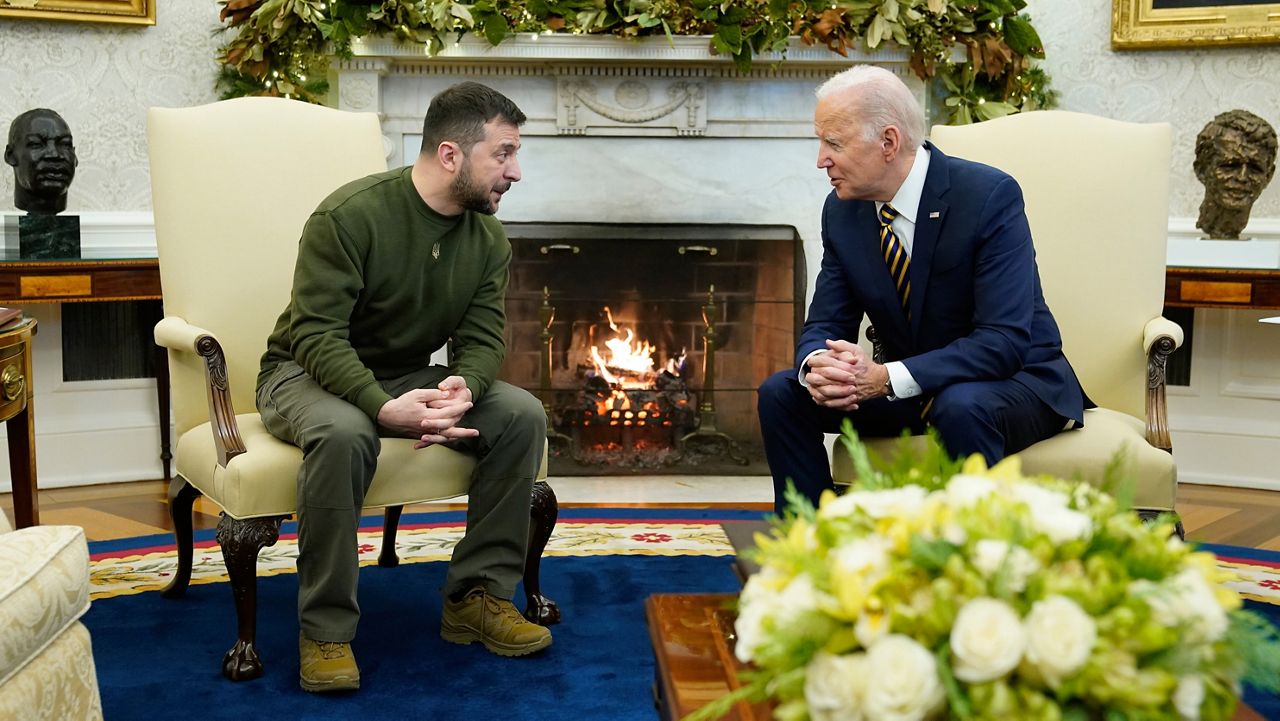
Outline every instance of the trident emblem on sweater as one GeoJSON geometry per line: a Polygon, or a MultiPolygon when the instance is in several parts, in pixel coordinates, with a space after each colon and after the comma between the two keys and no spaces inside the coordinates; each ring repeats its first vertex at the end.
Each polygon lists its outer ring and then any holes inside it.
{"type": "Polygon", "coordinates": [[[440,245],[437,241],[433,246],[431,253],[434,260],[438,260],[440,256],[440,245]]]}

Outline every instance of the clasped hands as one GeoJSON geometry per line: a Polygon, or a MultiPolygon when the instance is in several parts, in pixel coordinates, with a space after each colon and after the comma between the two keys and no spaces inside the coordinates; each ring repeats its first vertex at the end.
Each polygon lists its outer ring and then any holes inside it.
{"type": "Polygon", "coordinates": [[[465,414],[473,405],[471,391],[460,376],[449,376],[439,383],[436,388],[414,389],[388,401],[379,409],[377,420],[379,425],[397,434],[419,439],[414,448],[419,449],[435,444],[480,435],[477,429],[459,427],[459,423],[465,414]]]}
{"type": "Polygon", "coordinates": [[[816,403],[829,408],[844,411],[855,411],[861,402],[887,395],[886,386],[889,378],[887,369],[884,365],[874,362],[859,345],[843,340],[830,340],[826,340],[827,350],[811,357],[808,362],[809,370],[804,377],[809,393],[816,403]]]}

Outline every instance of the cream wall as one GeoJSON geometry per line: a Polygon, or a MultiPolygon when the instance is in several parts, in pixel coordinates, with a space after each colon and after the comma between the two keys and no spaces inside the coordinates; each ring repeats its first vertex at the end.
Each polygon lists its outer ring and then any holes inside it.
{"type": "MultiPolygon", "coordinates": [[[[68,206],[91,226],[129,225],[130,233],[86,233],[86,243],[148,242],[150,197],[145,142],[145,109],[150,106],[186,106],[215,100],[217,5],[213,0],[177,0],[158,4],[158,25],[144,29],[73,23],[0,21],[0,129],[21,110],[49,106],[65,116],[76,138],[80,163],[68,206]],[[132,211],[123,222],[111,214],[132,211]]],[[[1280,126],[1280,46],[1228,49],[1116,52],[1109,48],[1110,2],[1068,3],[1057,0],[1030,0],[1030,10],[1048,50],[1047,65],[1065,108],[1133,121],[1170,121],[1174,127],[1172,220],[1195,217],[1202,192],[1191,171],[1193,137],[1206,122],[1223,109],[1245,108],[1280,126]]],[[[1179,463],[1186,480],[1280,487],[1272,459],[1280,455],[1280,373],[1272,359],[1280,357],[1280,331],[1255,324],[1258,314],[1214,312],[1198,313],[1196,359],[1192,387],[1172,391],[1171,408],[1179,463]]],[[[41,321],[36,352],[41,361],[35,377],[40,480],[47,487],[159,476],[155,393],[148,382],[135,380],[65,383],[59,377],[61,346],[58,305],[32,305],[27,310],[41,321]]],[[[1255,207],[1254,218],[1280,223],[1280,181],[1272,184],[1255,207]]],[[[12,173],[0,165],[0,213],[12,209],[12,173]]],[[[228,199],[240,192],[254,192],[252,169],[245,169],[245,188],[227,188],[228,199]]],[[[208,142],[235,143],[235,127],[208,142]]],[[[8,488],[6,464],[0,464],[0,491],[8,488]]]]}

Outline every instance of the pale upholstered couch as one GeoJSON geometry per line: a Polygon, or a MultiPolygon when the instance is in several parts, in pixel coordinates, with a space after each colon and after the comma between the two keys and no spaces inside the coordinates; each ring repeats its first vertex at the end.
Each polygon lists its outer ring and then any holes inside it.
{"type": "Polygon", "coordinates": [[[4,514],[0,512],[0,719],[21,719],[25,721],[68,721],[103,717],[89,633],[79,619],[89,607],[89,553],[82,529],[74,526],[38,526],[13,532],[4,514]]]}

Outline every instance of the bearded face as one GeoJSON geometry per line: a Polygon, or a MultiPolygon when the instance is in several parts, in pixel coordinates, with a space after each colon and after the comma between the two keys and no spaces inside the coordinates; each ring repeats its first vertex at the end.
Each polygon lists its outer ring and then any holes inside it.
{"type": "Polygon", "coordinates": [[[512,186],[510,181],[500,180],[496,183],[490,183],[478,178],[472,168],[472,161],[469,156],[462,164],[458,173],[451,182],[450,189],[454,202],[466,210],[492,215],[496,213],[499,199],[512,186]],[[498,201],[493,198],[495,192],[498,196],[498,201]]]}

